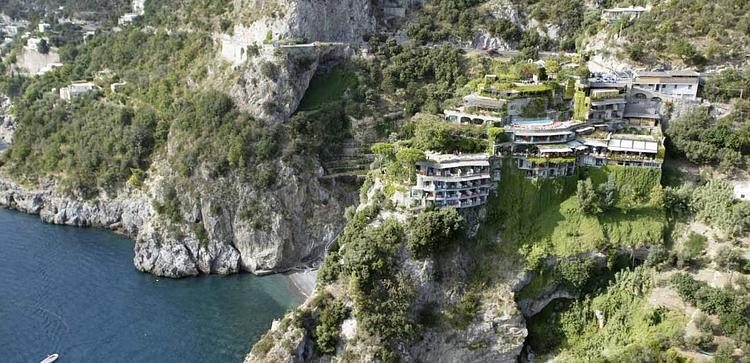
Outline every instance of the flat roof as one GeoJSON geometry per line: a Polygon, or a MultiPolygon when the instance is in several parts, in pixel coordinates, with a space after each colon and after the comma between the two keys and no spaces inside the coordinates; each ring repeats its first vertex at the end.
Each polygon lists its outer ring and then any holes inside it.
{"type": "Polygon", "coordinates": [[[584,145],[584,144],[577,140],[575,140],[568,142],[566,145],[571,148],[575,150],[583,150],[588,148],[584,145]]]}
{"type": "Polygon", "coordinates": [[[530,130],[513,130],[514,134],[522,136],[546,136],[565,135],[569,135],[574,133],[568,130],[552,131],[530,130]]]}
{"type": "Polygon", "coordinates": [[[638,77],[695,77],[699,77],[700,75],[698,72],[690,70],[679,70],[677,71],[635,71],[635,76],[638,77]]]}
{"type": "Polygon", "coordinates": [[[583,144],[587,146],[600,147],[607,147],[608,145],[607,141],[602,139],[586,138],[583,139],[583,144]]]}
{"type": "Polygon", "coordinates": [[[630,151],[635,152],[658,153],[658,142],[654,141],[637,140],[623,139],[611,139],[609,142],[608,149],[612,151],[630,151]]]}
{"type": "Polygon", "coordinates": [[[428,160],[421,162],[417,164],[434,164],[438,163],[445,167],[468,166],[489,166],[489,156],[483,153],[477,154],[442,154],[428,151],[425,154],[428,160]]]}
{"type": "Polygon", "coordinates": [[[492,107],[500,107],[504,106],[506,102],[504,100],[500,100],[490,97],[481,96],[475,93],[473,93],[464,97],[464,101],[471,104],[492,107]]]}

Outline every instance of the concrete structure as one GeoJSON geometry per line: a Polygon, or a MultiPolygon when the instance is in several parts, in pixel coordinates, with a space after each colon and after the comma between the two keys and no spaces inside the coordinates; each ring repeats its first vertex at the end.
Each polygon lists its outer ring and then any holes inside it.
{"type": "Polygon", "coordinates": [[[495,123],[504,124],[506,119],[498,115],[488,114],[470,113],[457,110],[445,110],[444,114],[446,121],[453,123],[466,124],[482,125],[486,125],[490,123],[495,123]]]}
{"type": "Polygon", "coordinates": [[[94,31],[88,31],[84,33],[83,38],[84,42],[85,42],[91,38],[93,38],[96,34],[96,32],[94,31]]]}
{"type": "Polygon", "coordinates": [[[110,84],[110,88],[111,92],[116,93],[117,93],[123,89],[127,84],[127,82],[118,82],[110,84]]]}
{"type": "Polygon", "coordinates": [[[94,84],[90,82],[75,82],[70,85],[59,90],[60,98],[64,100],[69,101],[78,96],[86,93],[94,91],[100,88],[94,84]]]}
{"type": "Polygon", "coordinates": [[[221,45],[221,57],[230,62],[234,65],[239,65],[243,63],[247,60],[247,56],[248,44],[238,39],[232,37],[226,34],[222,34],[219,38],[221,45]]]}
{"type": "MultiPolygon", "coordinates": [[[[467,208],[486,204],[489,193],[493,186],[493,177],[491,171],[489,156],[485,154],[474,154],[460,155],[427,153],[427,161],[418,162],[416,166],[417,172],[417,184],[412,188],[411,195],[414,207],[440,207],[467,208]]],[[[500,176],[496,175],[496,179],[500,176]]]]}
{"type": "Polygon", "coordinates": [[[51,25],[47,23],[41,23],[39,24],[38,25],[38,31],[41,33],[45,33],[49,31],[51,27],[51,25]]]}
{"type": "Polygon", "coordinates": [[[667,71],[655,72],[637,71],[632,82],[632,93],[634,98],[647,98],[648,93],[642,91],[650,91],[673,97],[692,99],[697,97],[699,82],[699,73],[692,71],[667,71]]]}
{"type": "Polygon", "coordinates": [[[617,95],[610,97],[600,98],[596,98],[592,90],[592,97],[588,120],[593,122],[612,121],[620,121],[624,118],[627,101],[623,95],[617,95]]]}
{"type": "MultiPolygon", "coordinates": [[[[662,98],[684,99],[697,96],[698,74],[694,72],[639,72],[622,71],[609,74],[594,73],[590,79],[576,84],[576,94],[571,100],[569,83],[557,85],[552,83],[500,83],[496,76],[488,75],[476,92],[464,97],[462,107],[444,111],[446,121],[460,124],[504,127],[507,138],[492,145],[492,155],[510,156],[514,165],[529,178],[550,178],[575,175],[578,166],[602,167],[606,165],[617,165],[639,167],[661,167],[664,154],[663,137],[660,129],[662,98]],[[585,114],[582,120],[573,119],[573,110],[585,114]],[[544,117],[522,117],[522,115],[544,115],[544,117]],[[635,86],[649,87],[653,90],[640,89],[635,86]]],[[[413,197],[422,197],[427,193],[436,206],[448,206],[444,194],[435,194],[436,190],[426,190],[423,181],[413,193],[413,197]]]]}
{"type": "Polygon", "coordinates": [[[123,26],[129,25],[130,24],[135,21],[135,19],[140,15],[133,13],[125,13],[118,21],[118,25],[123,26]]]}
{"type": "Polygon", "coordinates": [[[646,7],[638,6],[632,6],[628,7],[619,7],[608,9],[602,10],[602,16],[604,19],[612,21],[622,19],[622,18],[635,19],[639,17],[643,14],[651,10],[650,6],[646,7]]]}

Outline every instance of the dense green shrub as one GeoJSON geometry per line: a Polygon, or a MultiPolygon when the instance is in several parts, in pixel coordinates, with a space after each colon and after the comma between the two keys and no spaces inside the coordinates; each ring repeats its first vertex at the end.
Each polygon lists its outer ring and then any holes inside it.
{"type": "Polygon", "coordinates": [[[412,218],[409,224],[409,232],[407,241],[407,245],[411,253],[418,258],[423,258],[439,251],[446,249],[455,238],[459,236],[465,225],[464,219],[455,208],[443,208],[435,210],[427,211],[418,214],[412,218]]]}
{"type": "MultiPolygon", "coordinates": [[[[214,132],[217,128],[216,113],[237,115],[226,110],[232,104],[221,98],[213,105],[200,105],[214,96],[196,96],[187,84],[188,75],[195,82],[201,81],[205,75],[202,59],[212,52],[212,40],[201,33],[145,33],[133,26],[123,31],[93,38],[84,44],[67,44],[63,53],[70,57],[62,68],[22,82],[14,77],[2,76],[0,82],[14,100],[18,127],[11,150],[4,155],[6,167],[10,173],[34,183],[53,176],[60,180],[60,186],[66,191],[92,197],[102,190],[111,191],[121,187],[131,175],[131,169],[147,170],[154,153],[166,140],[175,119],[182,117],[181,123],[193,123],[188,133],[195,135],[198,143],[205,144],[213,138],[203,134],[203,130],[214,132]],[[69,103],[60,101],[58,95],[50,91],[80,79],[91,79],[105,67],[129,84],[123,94],[102,98],[99,92],[81,96],[69,103]],[[187,122],[186,117],[196,117],[187,122]]],[[[179,164],[186,175],[199,159],[200,153],[218,158],[224,154],[202,148],[184,137],[178,145],[191,146],[179,164]]],[[[222,161],[214,161],[214,169],[221,169],[222,161]]],[[[227,141],[228,137],[221,140],[223,148],[227,141]]]]}
{"type": "Polygon", "coordinates": [[[628,53],[633,60],[650,63],[669,62],[676,58],[691,66],[701,66],[708,62],[719,62],[742,57],[743,52],[737,42],[746,43],[746,37],[750,34],[748,30],[750,4],[729,1],[689,0],[676,0],[657,4],[651,10],[630,24],[623,22],[610,27],[611,31],[619,33],[622,39],[629,43],[628,53]],[[685,14],[690,14],[692,21],[684,22],[685,14]]]}
{"type": "Polygon", "coordinates": [[[574,260],[561,262],[555,266],[555,272],[564,286],[572,292],[580,292],[590,279],[596,266],[594,261],[590,259],[587,259],[582,261],[574,260]]]}
{"type": "Polygon", "coordinates": [[[369,65],[370,77],[373,84],[388,95],[392,95],[403,103],[408,114],[413,114],[421,110],[438,113],[443,109],[441,103],[452,96],[456,89],[465,83],[463,50],[447,45],[440,47],[399,46],[393,38],[385,40],[376,36],[370,38],[370,44],[376,57],[375,61],[369,65]]]}
{"type": "Polygon", "coordinates": [[[714,258],[714,260],[719,267],[726,270],[737,271],[742,271],[746,264],[747,264],[747,260],[743,256],[741,251],[736,248],[725,246],[718,250],[714,258]]]}
{"type": "Polygon", "coordinates": [[[699,257],[703,255],[707,244],[707,238],[704,236],[694,232],[690,232],[686,241],[681,251],[680,255],[683,260],[688,261],[694,260],[699,257]]]}
{"type": "Polygon", "coordinates": [[[631,271],[627,270],[617,273],[613,282],[594,298],[586,297],[567,304],[563,303],[554,304],[542,312],[540,318],[534,317],[529,322],[530,333],[529,340],[536,353],[541,342],[542,353],[553,352],[559,361],[603,361],[620,362],[643,361],[666,361],[667,350],[679,343],[686,322],[681,313],[670,311],[666,309],[649,307],[646,296],[653,283],[650,271],[644,268],[637,268],[631,271]],[[603,328],[598,327],[600,322],[595,315],[597,311],[603,314],[603,328]],[[553,345],[541,340],[552,339],[553,345]]]}
{"type": "Polygon", "coordinates": [[[481,301],[480,294],[476,291],[471,290],[465,293],[462,297],[459,303],[448,309],[447,313],[449,322],[456,328],[460,330],[466,329],[471,322],[475,319],[481,307],[481,301]]]}
{"type": "Polygon", "coordinates": [[[748,308],[750,304],[748,301],[748,295],[740,292],[731,288],[716,288],[709,286],[706,282],[697,281],[690,275],[683,273],[679,273],[672,277],[671,282],[682,299],[688,303],[693,305],[710,314],[714,314],[719,315],[721,329],[728,334],[741,341],[748,337],[741,335],[750,330],[750,320],[748,320],[748,308]]]}
{"type": "Polygon", "coordinates": [[[715,225],[727,230],[731,230],[732,212],[731,208],[734,202],[732,186],[727,182],[723,180],[711,180],[706,184],[696,189],[690,203],[691,209],[697,218],[709,224],[715,225]]]}
{"type": "Polygon", "coordinates": [[[330,283],[337,280],[341,272],[340,256],[338,251],[334,251],[332,250],[327,253],[323,262],[319,270],[317,275],[318,279],[321,283],[330,283]]]}
{"type": "Polygon", "coordinates": [[[424,118],[412,120],[405,127],[404,136],[409,136],[411,130],[413,130],[412,145],[416,148],[426,151],[431,151],[443,153],[452,153],[456,152],[471,153],[483,152],[486,148],[487,142],[484,138],[486,137],[484,130],[471,126],[461,126],[448,123],[440,119],[433,119],[424,118]]]}
{"type": "Polygon", "coordinates": [[[747,153],[750,146],[750,127],[745,122],[744,111],[750,110],[750,105],[741,102],[734,114],[718,120],[711,116],[707,108],[702,108],[694,112],[671,121],[666,133],[675,150],[685,155],[690,161],[700,164],[719,164],[720,169],[730,171],[743,165],[742,155],[747,153]],[[739,130],[734,126],[738,121],[742,126],[739,130]]]}
{"type": "Polygon", "coordinates": [[[339,301],[332,301],[324,306],[321,310],[320,315],[320,322],[316,327],[313,335],[315,340],[315,346],[317,351],[324,355],[331,355],[335,353],[337,344],[339,340],[340,331],[340,327],[342,323],[348,315],[348,309],[339,301]]]}

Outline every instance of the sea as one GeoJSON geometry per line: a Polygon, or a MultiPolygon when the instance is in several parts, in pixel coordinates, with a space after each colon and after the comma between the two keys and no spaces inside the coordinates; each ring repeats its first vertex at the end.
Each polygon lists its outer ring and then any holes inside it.
{"type": "Polygon", "coordinates": [[[259,277],[248,274],[171,279],[157,277],[137,271],[133,265],[133,241],[109,231],[43,224],[37,217],[0,208],[0,362],[39,362],[51,353],[60,353],[60,362],[241,362],[252,346],[270,327],[272,321],[300,303],[301,299],[286,277],[278,275],[259,277]]]}

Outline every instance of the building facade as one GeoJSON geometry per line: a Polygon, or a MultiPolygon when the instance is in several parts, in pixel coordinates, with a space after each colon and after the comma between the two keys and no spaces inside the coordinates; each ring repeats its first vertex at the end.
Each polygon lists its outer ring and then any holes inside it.
{"type": "Polygon", "coordinates": [[[413,206],[418,208],[439,207],[466,208],[478,206],[486,204],[490,191],[493,187],[493,179],[499,179],[499,175],[493,173],[491,168],[490,159],[487,154],[477,154],[459,155],[427,153],[428,160],[416,163],[417,185],[412,187],[411,194],[413,206]]]}
{"type": "Polygon", "coordinates": [[[637,71],[632,84],[632,93],[635,98],[649,98],[658,97],[643,91],[654,92],[677,98],[696,99],[700,82],[699,78],[700,74],[694,71],[672,71],[650,72],[643,72],[637,71]]]}

